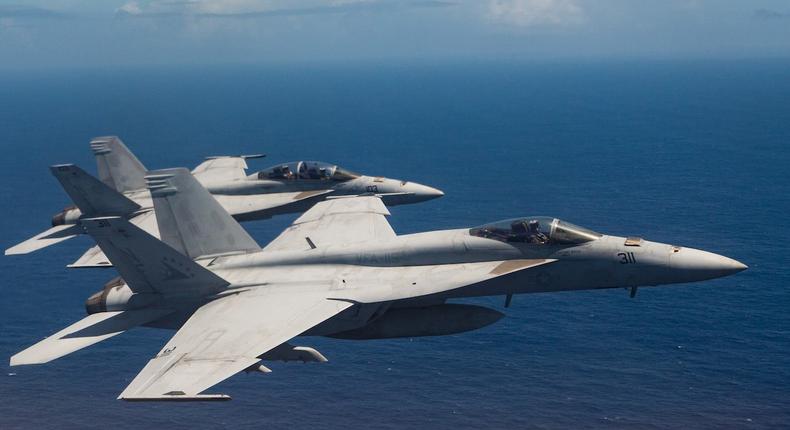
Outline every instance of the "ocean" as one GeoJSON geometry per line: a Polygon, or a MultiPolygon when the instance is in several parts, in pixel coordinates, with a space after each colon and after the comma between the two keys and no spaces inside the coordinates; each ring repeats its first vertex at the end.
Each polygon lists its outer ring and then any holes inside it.
{"type": "MultiPolygon", "coordinates": [[[[464,300],[506,312],[501,322],[477,331],[444,337],[370,341],[301,337],[295,343],[317,348],[331,361],[323,364],[273,363],[271,375],[238,374],[209,391],[232,395],[233,401],[217,403],[125,403],[115,398],[174,332],[139,328],[43,366],[7,367],[0,377],[0,429],[211,428],[529,428],[542,429],[787,428],[790,424],[790,216],[790,62],[779,60],[705,61],[609,61],[593,62],[515,63],[502,62],[323,64],[253,66],[102,68],[0,72],[0,204],[0,236],[4,249],[47,228],[51,215],[70,203],[46,168],[71,161],[95,173],[90,137],[118,134],[149,168],[195,167],[204,156],[266,152],[267,159],[249,161],[252,171],[281,162],[303,159],[331,161],[353,171],[414,181],[443,189],[447,196],[423,204],[393,207],[390,222],[398,233],[465,227],[511,217],[549,214],[598,231],[710,250],[743,261],[750,269],[731,277],[694,284],[641,289],[634,300],[623,289],[516,296],[507,310],[502,296],[464,300]]],[[[93,241],[82,236],[27,256],[0,256],[0,357],[5,358],[83,317],[85,299],[116,274],[114,269],[80,270],[66,269],[93,241]]],[[[296,215],[243,224],[260,244],[270,242],[296,215]]]]}

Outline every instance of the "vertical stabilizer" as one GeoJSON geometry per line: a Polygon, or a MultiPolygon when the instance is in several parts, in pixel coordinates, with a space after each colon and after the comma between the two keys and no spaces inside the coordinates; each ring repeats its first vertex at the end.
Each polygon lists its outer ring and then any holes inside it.
{"type": "Polygon", "coordinates": [[[50,166],[51,172],[59,182],[83,215],[90,216],[105,215],[127,215],[140,209],[139,205],[120,193],[116,191],[87,173],[77,166],[72,164],[50,166]]]}
{"type": "Polygon", "coordinates": [[[98,171],[101,181],[121,193],[145,188],[145,177],[146,169],[133,153],[129,150],[117,136],[105,136],[92,139],[90,145],[96,157],[98,171]]]}
{"type": "Polygon", "coordinates": [[[197,298],[217,293],[226,287],[228,282],[196,263],[186,256],[122,218],[118,217],[103,217],[99,218],[86,218],[81,221],[88,234],[90,234],[130,288],[136,292],[157,293],[166,298],[179,297],[197,298]]]}
{"type": "Polygon", "coordinates": [[[146,177],[147,185],[152,197],[161,239],[167,244],[192,258],[209,255],[260,251],[258,245],[238,223],[192,175],[186,168],[176,168],[151,171],[146,177]]]}

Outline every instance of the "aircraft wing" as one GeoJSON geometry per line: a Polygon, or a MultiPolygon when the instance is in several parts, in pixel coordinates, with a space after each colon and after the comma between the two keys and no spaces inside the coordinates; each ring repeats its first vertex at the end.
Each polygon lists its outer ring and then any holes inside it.
{"type": "Polygon", "coordinates": [[[353,305],[348,302],[327,299],[329,291],[322,291],[288,288],[278,289],[273,284],[222,297],[208,303],[199,308],[155,357],[144,368],[121,394],[118,399],[131,400],[187,400],[228,399],[221,395],[198,395],[204,390],[257,363],[261,355],[353,305]]]}
{"type": "Polygon", "coordinates": [[[318,203],[301,216],[275,239],[264,248],[265,251],[284,250],[307,250],[331,244],[346,244],[374,240],[385,241],[397,236],[386,219],[390,213],[379,197],[371,196],[357,197],[329,200],[318,203]]]}
{"type": "MultiPolygon", "coordinates": [[[[68,265],[69,268],[84,268],[107,267],[112,267],[111,262],[101,250],[97,244],[91,248],[82,255],[78,260],[73,263],[68,265]]],[[[159,238],[160,236],[155,214],[155,211],[148,211],[129,219],[129,222],[155,237],[159,238]]]]}
{"type": "Polygon", "coordinates": [[[224,156],[222,157],[210,158],[205,161],[192,170],[192,175],[202,183],[210,183],[216,181],[225,180],[240,179],[245,177],[247,168],[246,157],[240,156],[224,156]]]}

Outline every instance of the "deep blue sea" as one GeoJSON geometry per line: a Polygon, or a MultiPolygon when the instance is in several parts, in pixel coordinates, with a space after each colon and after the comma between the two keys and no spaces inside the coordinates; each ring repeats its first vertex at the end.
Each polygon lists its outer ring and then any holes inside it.
{"type": "MultiPolygon", "coordinates": [[[[696,284],[641,289],[634,300],[622,289],[517,296],[501,322],[478,331],[446,337],[372,341],[301,338],[296,343],[318,348],[330,361],[324,364],[274,363],[270,375],[237,375],[209,391],[231,394],[232,402],[176,404],[126,403],[115,398],[173,332],[139,328],[46,365],[6,368],[0,376],[0,428],[68,429],[145,428],[535,428],[539,429],[788,428],[790,414],[790,61],[686,62],[611,62],[593,63],[488,63],[325,65],[60,70],[0,73],[0,244],[4,249],[48,227],[51,215],[70,203],[47,169],[50,164],[73,162],[95,173],[95,163],[87,142],[94,136],[117,133],[149,168],[193,167],[208,155],[266,152],[269,158],[249,162],[252,169],[301,158],[334,162],[354,171],[411,180],[441,188],[447,196],[427,203],[393,208],[390,221],[398,233],[471,226],[515,216],[552,215],[603,232],[701,248],[742,260],[750,269],[735,276],[696,284]]],[[[0,358],[4,359],[84,316],[83,301],[116,274],[113,269],[77,270],[65,268],[93,243],[84,236],[27,256],[0,257],[0,358]]],[[[294,219],[296,215],[244,224],[261,244],[267,243],[294,219]]],[[[468,300],[504,311],[502,296],[468,300]]]]}

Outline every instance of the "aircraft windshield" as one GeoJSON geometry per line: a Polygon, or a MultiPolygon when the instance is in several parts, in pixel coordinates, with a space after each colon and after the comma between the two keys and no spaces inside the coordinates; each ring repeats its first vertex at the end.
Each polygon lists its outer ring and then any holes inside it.
{"type": "Polygon", "coordinates": [[[601,238],[601,234],[552,217],[528,217],[530,218],[509,219],[473,228],[469,230],[470,235],[508,242],[539,244],[578,244],[601,238]]]}
{"type": "Polygon", "coordinates": [[[327,181],[329,180],[341,182],[350,180],[359,177],[359,175],[334,165],[318,161],[298,161],[294,162],[280,164],[261,171],[257,173],[258,179],[285,180],[300,180],[327,181]]]}

